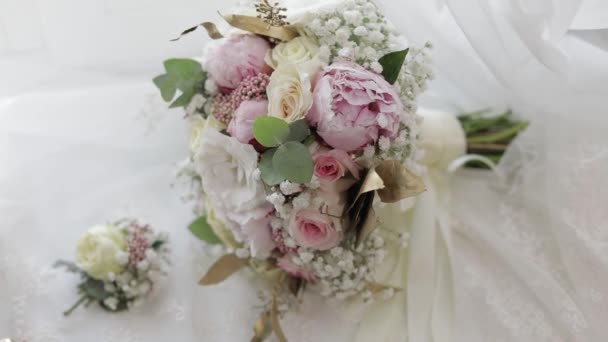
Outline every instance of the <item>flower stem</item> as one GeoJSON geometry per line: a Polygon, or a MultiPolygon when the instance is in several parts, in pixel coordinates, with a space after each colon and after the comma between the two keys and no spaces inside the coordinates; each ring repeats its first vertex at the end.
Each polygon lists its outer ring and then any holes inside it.
{"type": "Polygon", "coordinates": [[[528,127],[528,122],[520,122],[515,125],[507,129],[501,130],[497,132],[489,134],[482,135],[470,137],[467,140],[468,143],[493,143],[507,139],[512,137],[522,131],[528,127]]]}
{"type": "Polygon", "coordinates": [[[88,299],[90,298],[85,294],[71,307],[63,313],[65,315],[63,316],[68,316],[83,303],[88,299]]]}

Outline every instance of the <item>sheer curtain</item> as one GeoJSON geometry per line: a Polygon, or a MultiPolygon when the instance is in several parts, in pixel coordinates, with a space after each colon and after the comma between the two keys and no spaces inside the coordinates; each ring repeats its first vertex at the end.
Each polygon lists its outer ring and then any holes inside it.
{"type": "MultiPolygon", "coordinates": [[[[217,18],[216,10],[227,7],[223,2],[184,0],[165,2],[77,0],[6,0],[0,3],[0,65],[5,76],[0,88],[0,312],[0,335],[28,341],[80,341],[97,335],[100,341],[240,341],[249,339],[258,301],[248,274],[242,274],[217,287],[203,289],[194,284],[211,260],[184,229],[190,216],[187,206],[179,202],[179,189],[171,188],[173,167],[186,153],[186,132],[179,111],[167,111],[148,80],[161,70],[161,61],[168,56],[196,56],[204,43],[202,33],[170,45],[167,40],[183,29],[207,19],[217,18]],[[166,289],[143,312],[109,316],[94,308],[77,312],[69,320],[61,317],[62,310],[76,299],[73,288],[78,280],[49,268],[55,258],[71,259],[74,241],[87,226],[124,215],[140,216],[173,236],[175,267],[166,289]]],[[[533,2],[520,1],[452,0],[416,1],[382,0],[378,2],[413,43],[433,42],[437,75],[421,105],[456,112],[486,108],[510,107],[533,124],[499,166],[509,179],[508,187],[498,187],[490,174],[463,171],[452,177],[453,295],[454,330],[452,341],[608,341],[602,319],[608,315],[608,219],[606,215],[608,152],[605,135],[608,70],[607,5],[602,1],[548,0],[533,2]]],[[[343,313],[312,296],[298,316],[289,316],[283,324],[295,341],[348,341],[360,324],[360,312],[343,313]]],[[[289,0],[290,6],[311,5],[315,1],[289,0]]],[[[385,340],[404,341],[406,333],[385,340]]]]}

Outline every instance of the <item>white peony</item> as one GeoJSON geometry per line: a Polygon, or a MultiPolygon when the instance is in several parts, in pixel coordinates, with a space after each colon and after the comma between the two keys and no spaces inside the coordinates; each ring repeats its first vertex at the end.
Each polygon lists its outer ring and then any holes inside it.
{"type": "Polygon", "coordinates": [[[122,272],[124,268],[122,264],[118,262],[118,256],[126,254],[127,245],[126,235],[119,227],[112,225],[101,225],[93,227],[78,240],[76,251],[76,265],[91,277],[100,280],[108,281],[108,273],[118,274],[122,272]]]}
{"type": "Polygon", "coordinates": [[[288,42],[281,43],[272,49],[268,51],[265,59],[266,63],[274,69],[281,65],[286,64],[302,65],[308,63],[318,63],[317,59],[319,54],[319,48],[312,38],[301,36],[296,38],[295,38],[288,42]]]}
{"type": "Polygon", "coordinates": [[[237,139],[225,135],[213,129],[207,129],[202,136],[200,148],[194,157],[194,164],[196,172],[201,176],[203,188],[213,209],[214,215],[235,232],[248,222],[259,218],[266,214],[264,207],[266,195],[263,183],[255,177],[258,161],[258,154],[251,145],[240,143],[237,139]]]}
{"type": "Polygon", "coordinates": [[[311,79],[320,69],[320,65],[308,68],[301,68],[297,67],[293,64],[282,64],[276,69],[272,75],[267,89],[267,93],[269,102],[269,116],[280,118],[290,123],[304,118],[312,106],[313,100],[311,79]]]}

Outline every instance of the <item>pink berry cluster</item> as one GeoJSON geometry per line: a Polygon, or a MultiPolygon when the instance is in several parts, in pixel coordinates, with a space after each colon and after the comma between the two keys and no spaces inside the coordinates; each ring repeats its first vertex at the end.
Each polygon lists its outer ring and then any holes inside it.
{"type": "Polygon", "coordinates": [[[266,89],[268,86],[270,79],[269,75],[263,73],[259,73],[255,75],[246,77],[233,91],[227,94],[220,94],[215,97],[213,101],[213,107],[212,112],[213,116],[221,122],[225,124],[229,123],[235,110],[239,107],[242,102],[250,100],[258,100],[266,98],[266,89]]]}
{"type": "Polygon", "coordinates": [[[145,235],[148,230],[148,226],[142,226],[136,225],[129,233],[127,243],[129,258],[128,265],[131,267],[136,267],[138,263],[146,259],[146,251],[150,246],[148,240],[145,235]]]}

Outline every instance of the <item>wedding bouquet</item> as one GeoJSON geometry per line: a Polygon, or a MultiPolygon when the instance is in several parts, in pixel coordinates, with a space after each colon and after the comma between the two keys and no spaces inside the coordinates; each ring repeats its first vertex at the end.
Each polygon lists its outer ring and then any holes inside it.
{"type": "Polygon", "coordinates": [[[80,274],[82,281],[77,288],[81,296],[73,306],[63,313],[67,316],[82,304],[87,305],[96,302],[103,308],[111,312],[123,311],[141,304],[159,285],[161,279],[166,274],[169,261],[168,237],[164,234],[155,233],[150,226],[133,219],[123,219],[114,223],[96,226],[92,228],[78,240],[76,248],[76,263],[60,260],[55,263],[55,267],[65,267],[69,272],[80,274]]]}
{"type": "MultiPolygon", "coordinates": [[[[388,229],[377,209],[388,203],[396,203],[425,191],[423,153],[420,147],[420,121],[415,101],[432,75],[428,59],[429,44],[419,48],[410,46],[386,19],[373,2],[366,0],[345,0],[330,9],[312,7],[289,23],[285,8],[263,0],[243,12],[255,9],[256,15],[231,14],[222,16],[231,27],[222,33],[214,23],[201,23],[213,40],[200,60],[170,59],[165,62],[166,73],[154,79],[164,99],[174,107],[184,107],[191,126],[191,155],[180,173],[189,179],[199,218],[189,227],[194,234],[208,243],[225,245],[227,253],[214,264],[200,281],[202,285],[217,284],[246,266],[273,283],[265,307],[254,329],[254,341],[261,341],[273,332],[281,340],[286,340],[279,323],[280,316],[297,306],[302,291],[314,291],[325,297],[341,300],[389,298],[401,288],[382,283],[375,277],[387,254],[386,239],[406,248],[408,233],[388,229]]],[[[182,34],[195,31],[195,26],[182,34]]]]}

